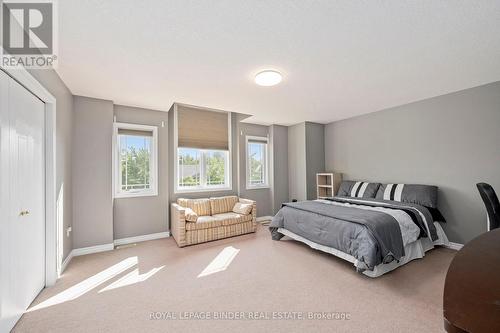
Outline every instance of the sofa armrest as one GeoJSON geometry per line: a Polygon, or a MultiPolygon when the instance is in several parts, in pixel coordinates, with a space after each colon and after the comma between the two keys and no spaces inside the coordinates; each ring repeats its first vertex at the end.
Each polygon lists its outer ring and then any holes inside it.
{"type": "Polygon", "coordinates": [[[239,202],[245,204],[252,204],[252,213],[251,211],[252,216],[252,220],[255,224],[256,222],[257,214],[257,210],[256,201],[248,199],[239,198],[239,202]]]}
{"type": "Polygon", "coordinates": [[[175,203],[171,203],[171,227],[170,229],[172,234],[179,247],[183,247],[187,245],[186,242],[185,232],[186,234],[185,208],[175,203]]]}

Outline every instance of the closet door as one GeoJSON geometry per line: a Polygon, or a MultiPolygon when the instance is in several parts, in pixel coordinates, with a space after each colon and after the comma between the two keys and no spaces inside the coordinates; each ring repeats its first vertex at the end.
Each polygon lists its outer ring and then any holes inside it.
{"type": "Polygon", "coordinates": [[[9,262],[9,244],[10,244],[8,231],[10,223],[10,157],[10,127],[8,107],[9,100],[8,96],[9,78],[5,73],[0,70],[0,332],[8,332],[10,328],[15,322],[12,304],[9,288],[10,287],[9,262]]]}
{"type": "MultiPolygon", "coordinates": [[[[2,246],[2,251],[6,251],[6,256],[2,256],[3,276],[6,288],[2,294],[2,316],[15,318],[24,312],[38,294],[43,289],[45,282],[45,187],[44,154],[44,103],[15,81],[8,77],[8,103],[6,112],[1,111],[8,114],[8,168],[8,208],[4,209],[7,213],[7,218],[1,232],[7,234],[6,247],[2,246]]],[[[5,157],[6,145],[4,143],[2,153],[2,164],[5,157]]],[[[1,137],[6,137],[3,132],[1,137]]]]}

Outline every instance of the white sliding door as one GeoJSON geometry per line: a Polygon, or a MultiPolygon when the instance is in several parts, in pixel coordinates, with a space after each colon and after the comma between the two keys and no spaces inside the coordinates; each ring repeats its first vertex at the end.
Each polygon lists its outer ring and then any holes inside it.
{"type": "Polygon", "coordinates": [[[0,180],[0,210],[1,218],[0,231],[1,235],[0,274],[1,288],[0,331],[9,330],[43,288],[45,284],[45,170],[44,131],[45,107],[44,103],[15,81],[0,71],[0,169],[1,173],[0,180]]]}

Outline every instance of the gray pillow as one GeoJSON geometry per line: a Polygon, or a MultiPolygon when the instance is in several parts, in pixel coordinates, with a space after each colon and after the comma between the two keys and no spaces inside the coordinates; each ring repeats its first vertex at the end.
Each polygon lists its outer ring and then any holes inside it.
{"type": "Polygon", "coordinates": [[[437,208],[437,192],[438,188],[436,186],[412,184],[382,184],[379,188],[376,197],[377,199],[397,201],[416,204],[433,208],[437,208]]]}
{"type": "Polygon", "coordinates": [[[337,195],[346,197],[369,198],[375,198],[378,189],[381,183],[373,183],[357,181],[343,181],[341,184],[337,195]]]}

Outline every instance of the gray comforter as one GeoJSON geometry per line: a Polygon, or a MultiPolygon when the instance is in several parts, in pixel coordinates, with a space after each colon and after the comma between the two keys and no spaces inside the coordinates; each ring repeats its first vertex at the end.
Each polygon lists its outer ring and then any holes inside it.
{"type": "MultiPolygon", "coordinates": [[[[392,215],[382,212],[342,206],[332,205],[314,201],[305,201],[294,203],[286,203],[274,217],[270,226],[271,235],[274,240],[282,239],[283,235],[278,232],[278,228],[283,228],[318,244],[334,248],[352,256],[359,261],[358,269],[362,270],[366,269],[371,270],[378,264],[387,263],[393,260],[398,260],[405,255],[401,232],[398,222],[392,215]]],[[[437,234],[430,213],[425,207],[412,204],[372,199],[356,199],[337,197],[329,200],[369,206],[404,210],[410,215],[421,231],[420,237],[429,237],[433,240],[437,239],[437,234]]]]}

